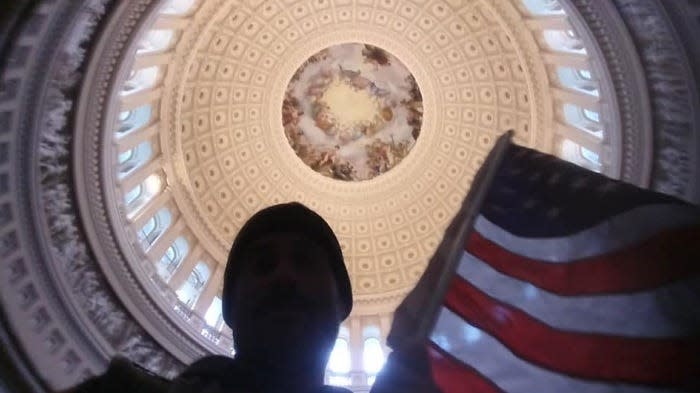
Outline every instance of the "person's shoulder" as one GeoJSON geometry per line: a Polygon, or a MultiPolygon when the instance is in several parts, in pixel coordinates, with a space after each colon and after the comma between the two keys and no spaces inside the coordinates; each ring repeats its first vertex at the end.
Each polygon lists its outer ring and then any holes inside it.
{"type": "Polygon", "coordinates": [[[70,389],[65,391],[65,393],[87,393],[98,392],[103,393],[120,392],[139,393],[143,392],[164,393],[168,391],[171,381],[155,374],[123,357],[115,357],[110,363],[106,372],[100,375],[93,377],[70,389]]]}

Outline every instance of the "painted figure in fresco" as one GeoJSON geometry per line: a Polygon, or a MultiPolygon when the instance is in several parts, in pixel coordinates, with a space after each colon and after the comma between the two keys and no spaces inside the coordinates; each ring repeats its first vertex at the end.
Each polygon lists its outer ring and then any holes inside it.
{"type": "Polygon", "coordinates": [[[331,178],[346,181],[359,181],[371,179],[390,170],[401,162],[414,146],[419,136],[422,123],[422,97],[415,80],[406,67],[392,55],[380,47],[365,44],[348,43],[325,49],[309,58],[297,71],[291,79],[286,91],[282,111],[283,127],[290,144],[299,158],[314,171],[331,178]]]}

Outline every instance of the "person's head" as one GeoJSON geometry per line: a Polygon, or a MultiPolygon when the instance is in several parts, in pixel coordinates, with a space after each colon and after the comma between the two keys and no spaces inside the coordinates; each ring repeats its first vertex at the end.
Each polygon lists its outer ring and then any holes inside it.
{"type": "Polygon", "coordinates": [[[232,329],[237,353],[271,362],[296,362],[299,366],[308,367],[310,362],[326,362],[338,332],[339,325],[348,315],[352,306],[352,296],[349,280],[338,241],[328,224],[317,214],[299,203],[290,203],[269,207],[258,212],[241,228],[230,251],[224,279],[223,302],[223,318],[232,329]]]}

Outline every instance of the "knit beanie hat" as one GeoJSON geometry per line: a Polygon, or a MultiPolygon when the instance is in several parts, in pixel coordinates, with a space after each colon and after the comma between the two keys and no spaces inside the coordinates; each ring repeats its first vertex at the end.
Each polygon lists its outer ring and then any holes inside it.
{"type": "Polygon", "coordinates": [[[225,272],[222,299],[222,311],[224,320],[230,327],[232,323],[231,306],[233,302],[234,289],[237,282],[237,277],[241,267],[240,257],[247,246],[260,236],[270,233],[288,232],[304,234],[326,249],[330,257],[329,263],[337,284],[340,298],[343,303],[344,319],[348,316],[352,308],[352,294],[350,282],[339,243],[333,231],[322,217],[297,201],[268,207],[256,213],[244,224],[234,241],[229,254],[225,272]]]}

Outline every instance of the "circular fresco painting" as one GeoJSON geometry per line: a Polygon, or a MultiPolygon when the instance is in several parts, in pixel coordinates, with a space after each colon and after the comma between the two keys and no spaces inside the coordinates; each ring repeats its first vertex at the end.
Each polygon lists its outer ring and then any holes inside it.
{"type": "Polygon", "coordinates": [[[383,49],[371,45],[355,43],[346,43],[327,48],[311,56],[296,72],[288,84],[282,109],[282,119],[287,139],[299,158],[307,165],[322,175],[345,181],[357,181],[368,180],[387,172],[400,163],[409,153],[419,137],[422,122],[423,110],[421,93],[414,78],[406,67],[395,57],[383,49]]]}

